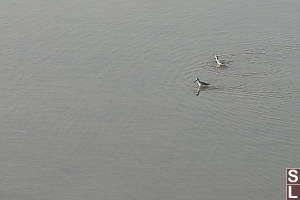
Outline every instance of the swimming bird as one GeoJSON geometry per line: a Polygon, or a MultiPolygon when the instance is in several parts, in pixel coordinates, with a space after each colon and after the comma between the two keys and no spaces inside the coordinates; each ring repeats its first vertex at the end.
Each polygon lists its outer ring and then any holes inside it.
{"type": "Polygon", "coordinates": [[[194,84],[196,81],[198,85],[198,87],[206,87],[210,85],[211,84],[200,81],[198,77],[197,77],[195,81],[194,80],[194,84]]]}
{"type": "Polygon", "coordinates": [[[218,56],[215,56],[215,59],[217,63],[219,66],[224,65],[226,65],[221,61],[220,61],[218,56]]]}

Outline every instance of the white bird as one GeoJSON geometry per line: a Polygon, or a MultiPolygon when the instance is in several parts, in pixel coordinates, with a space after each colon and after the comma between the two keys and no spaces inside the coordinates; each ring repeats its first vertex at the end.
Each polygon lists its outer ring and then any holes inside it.
{"type": "Polygon", "coordinates": [[[196,81],[198,85],[200,87],[206,87],[210,85],[211,84],[200,81],[198,77],[197,77],[195,81],[194,80],[194,84],[196,81]]]}
{"type": "Polygon", "coordinates": [[[215,59],[217,63],[219,66],[224,65],[226,65],[221,61],[220,61],[218,56],[215,56],[215,59]]]}

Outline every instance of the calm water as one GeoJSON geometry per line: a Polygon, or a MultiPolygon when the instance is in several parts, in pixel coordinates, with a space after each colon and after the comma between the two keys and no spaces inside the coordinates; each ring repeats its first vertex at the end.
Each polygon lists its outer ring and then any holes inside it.
{"type": "Polygon", "coordinates": [[[84,199],[123,200],[193,200],[198,199],[213,200],[284,199],[285,191],[284,171],[286,167],[300,167],[300,78],[299,56],[300,52],[300,2],[296,0],[284,1],[197,0],[185,1],[175,0],[153,1],[133,0],[39,1],[35,0],[21,1],[2,1],[0,9],[0,178],[0,199],[7,200],[80,200],[84,199]],[[194,92],[197,88],[193,81],[198,75],[201,80],[211,83],[212,87],[196,96],[194,92]],[[227,62],[228,68],[216,69],[213,55],[218,55],[227,62]]]}

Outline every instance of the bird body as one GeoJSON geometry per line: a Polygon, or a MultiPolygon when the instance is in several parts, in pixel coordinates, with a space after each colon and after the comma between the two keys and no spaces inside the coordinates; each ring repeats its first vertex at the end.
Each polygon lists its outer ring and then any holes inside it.
{"type": "Polygon", "coordinates": [[[195,81],[193,82],[197,82],[198,86],[201,87],[206,87],[210,85],[211,84],[201,81],[199,81],[201,80],[197,77],[195,81]]]}
{"type": "Polygon", "coordinates": [[[224,65],[226,65],[220,61],[218,56],[215,56],[215,59],[217,63],[219,66],[224,65]]]}

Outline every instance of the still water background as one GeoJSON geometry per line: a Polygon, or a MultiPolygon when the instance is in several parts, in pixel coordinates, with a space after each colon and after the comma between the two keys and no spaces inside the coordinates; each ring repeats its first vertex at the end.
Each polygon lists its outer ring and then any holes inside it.
{"type": "Polygon", "coordinates": [[[194,0],[187,1],[173,0],[154,1],[134,0],[39,1],[28,0],[24,1],[2,1],[0,9],[0,146],[0,199],[47,200],[71,200],[94,199],[117,200],[145,200],[162,199],[166,200],[223,199],[233,200],[250,199],[283,199],[285,194],[285,167],[300,167],[300,110],[299,99],[300,95],[299,62],[300,46],[299,1],[251,1],[229,0],[224,1],[194,0]],[[196,96],[194,80],[197,76],[203,81],[210,82],[213,86],[196,96]],[[213,55],[218,55],[226,62],[228,67],[216,69],[213,55]]]}

